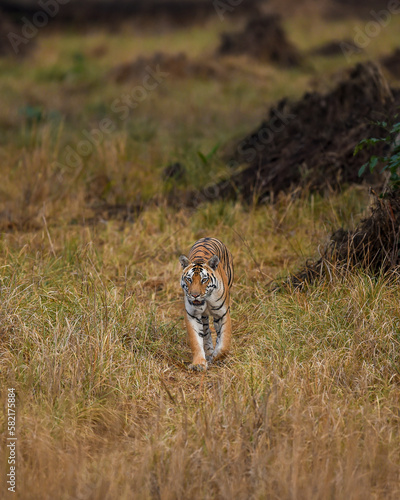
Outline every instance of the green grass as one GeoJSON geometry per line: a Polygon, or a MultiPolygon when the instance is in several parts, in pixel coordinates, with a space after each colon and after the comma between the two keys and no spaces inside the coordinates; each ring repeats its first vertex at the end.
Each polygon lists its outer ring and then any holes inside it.
{"type": "MultiPolygon", "coordinates": [[[[338,227],[353,227],[369,205],[366,187],[352,187],[326,197],[305,192],[301,196],[279,195],[272,204],[252,206],[216,201],[205,203],[194,209],[169,207],[164,201],[161,171],[169,162],[182,161],[188,173],[181,187],[199,188],[224,174],[223,154],[231,141],[255,128],[272,102],[284,96],[295,98],[314,85],[326,90],[333,85],[332,75],[348,66],[344,58],[325,59],[308,56],[303,67],[291,70],[256,64],[244,57],[220,61],[227,79],[167,79],[76,168],[58,167],[67,146],[75,147],[105,117],[115,118],[110,104],[133,87],[129,84],[118,85],[106,76],[114,66],[161,48],[173,53],[184,49],[190,58],[211,59],[220,32],[234,27],[212,21],[207,27],[161,33],[97,32],[89,36],[51,32],[44,34],[31,58],[20,61],[0,60],[0,157],[3,175],[0,190],[0,361],[1,403],[6,404],[7,387],[17,388],[17,499],[77,499],[271,498],[282,499],[397,499],[400,494],[399,370],[400,314],[398,283],[385,277],[372,278],[358,271],[307,288],[304,292],[270,293],[269,282],[299,268],[338,227]],[[200,375],[186,370],[191,355],[185,337],[178,257],[202,236],[218,236],[233,253],[236,279],[232,293],[233,347],[227,359],[200,375]],[[109,215],[107,206],[144,204],[129,220],[109,215]],[[218,153],[205,165],[198,152],[206,155],[219,143],[218,153]],[[148,203],[157,194],[158,204],[148,203]]],[[[332,39],[345,37],[354,21],[333,22],[297,18],[284,21],[292,41],[304,51],[332,39]]],[[[394,21],[360,59],[385,53],[399,41],[394,21]]],[[[0,454],[1,496],[6,498],[6,452],[0,454]]],[[[7,443],[6,413],[0,413],[1,443],[7,443]]]]}

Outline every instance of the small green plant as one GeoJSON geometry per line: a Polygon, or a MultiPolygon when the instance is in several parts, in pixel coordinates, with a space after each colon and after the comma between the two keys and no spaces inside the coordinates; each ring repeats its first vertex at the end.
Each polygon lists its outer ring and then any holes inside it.
{"type": "Polygon", "coordinates": [[[32,125],[38,123],[42,121],[44,117],[43,109],[41,107],[26,105],[26,106],[19,108],[19,115],[23,117],[26,120],[27,124],[32,125]]]}
{"type": "MultiPolygon", "coordinates": [[[[368,148],[379,143],[384,143],[388,146],[387,151],[383,156],[371,155],[368,161],[360,167],[358,174],[361,177],[368,167],[371,173],[378,165],[383,166],[381,173],[389,169],[390,175],[389,182],[392,189],[397,190],[400,186],[400,177],[399,173],[400,163],[400,121],[390,126],[387,122],[383,121],[374,123],[387,132],[386,136],[381,138],[372,138],[364,139],[355,147],[354,155],[355,155],[366,147],[368,148]]],[[[397,119],[398,115],[393,118],[397,119]]]]}
{"type": "Polygon", "coordinates": [[[197,152],[198,155],[205,167],[206,166],[207,166],[217,152],[220,146],[220,143],[217,143],[209,153],[205,155],[200,151],[197,152]]]}

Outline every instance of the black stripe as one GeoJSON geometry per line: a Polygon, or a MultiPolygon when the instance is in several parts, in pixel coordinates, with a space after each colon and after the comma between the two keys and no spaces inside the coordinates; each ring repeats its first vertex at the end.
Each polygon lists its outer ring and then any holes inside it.
{"type": "Polygon", "coordinates": [[[226,316],[230,309],[229,307],[226,312],[218,319],[216,321],[214,318],[214,322],[218,323],[226,316]]]}
{"type": "Polygon", "coordinates": [[[192,315],[185,309],[187,314],[194,319],[200,324],[203,325],[202,321],[196,317],[192,315]]]}
{"type": "MultiPolygon", "coordinates": [[[[221,300],[225,293],[225,287],[223,287],[223,291],[219,298],[215,300],[217,301],[215,302],[219,302],[221,300]]],[[[223,300],[226,300],[226,296],[225,299],[223,300]]]]}
{"type": "Polygon", "coordinates": [[[217,307],[212,307],[211,309],[214,311],[218,310],[222,308],[226,301],[227,296],[226,295],[221,305],[217,307]]]}

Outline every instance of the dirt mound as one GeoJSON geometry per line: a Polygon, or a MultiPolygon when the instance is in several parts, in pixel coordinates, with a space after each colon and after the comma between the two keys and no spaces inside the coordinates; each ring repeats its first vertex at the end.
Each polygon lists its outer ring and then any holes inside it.
{"type": "Polygon", "coordinates": [[[369,216],[361,221],[355,229],[350,231],[340,229],[332,235],[319,260],[307,263],[303,269],[291,276],[283,284],[296,288],[301,288],[307,283],[311,283],[321,279],[330,278],[334,272],[341,272],[360,267],[370,274],[374,275],[400,267],[400,191],[388,193],[383,199],[376,196],[369,216]]]}
{"type": "Polygon", "coordinates": [[[284,31],[281,25],[279,16],[275,15],[266,15],[266,16],[254,18],[250,20],[243,31],[235,33],[223,33],[218,51],[218,55],[236,55],[247,54],[259,60],[271,62],[288,66],[298,65],[300,62],[300,56],[297,50],[287,39],[284,31]]]}
{"type": "Polygon", "coordinates": [[[12,53],[12,47],[8,39],[7,35],[14,30],[14,26],[11,23],[8,18],[6,18],[0,10],[0,56],[8,55],[8,54],[12,53]]]}
{"type": "MultiPolygon", "coordinates": [[[[280,101],[275,108],[270,109],[268,118],[254,131],[237,144],[234,156],[231,162],[234,166],[248,164],[238,173],[234,173],[231,178],[212,187],[220,198],[234,198],[239,197],[248,202],[252,202],[256,199],[261,202],[272,194],[282,191],[288,191],[297,187],[307,187],[315,191],[323,191],[327,188],[339,188],[344,184],[361,182],[358,173],[360,166],[367,161],[371,151],[362,150],[357,156],[353,155],[354,149],[361,139],[369,137],[382,137],[382,130],[371,122],[386,119],[400,103],[400,91],[395,91],[390,89],[378,66],[371,62],[358,65],[351,71],[350,75],[328,94],[308,93],[298,102],[290,102],[285,99],[280,101]]],[[[384,146],[378,144],[375,153],[379,154],[384,146]]],[[[371,173],[366,180],[372,181],[371,173]]]]}
{"type": "Polygon", "coordinates": [[[381,59],[381,63],[389,73],[393,76],[398,79],[400,79],[400,48],[397,48],[393,53],[381,59]]]}
{"type": "MultiPolygon", "coordinates": [[[[376,20],[372,13],[373,12],[379,13],[379,11],[383,10],[387,11],[388,7],[391,7],[391,3],[386,0],[330,0],[327,4],[327,12],[330,17],[338,18],[353,17],[357,17],[374,21],[376,20]]],[[[392,7],[397,10],[398,6],[395,1],[392,7]]]]}
{"type": "Polygon", "coordinates": [[[109,72],[108,77],[117,83],[122,83],[132,81],[136,82],[144,79],[149,73],[149,69],[154,71],[158,68],[170,77],[183,78],[187,77],[206,78],[218,77],[222,75],[221,69],[218,65],[211,62],[195,61],[190,61],[185,53],[169,54],[158,52],[150,57],[140,57],[133,62],[125,63],[114,68],[109,72]]]}
{"type": "Polygon", "coordinates": [[[11,21],[11,19],[7,16],[0,10],[0,57],[7,56],[16,56],[14,55],[22,56],[26,55],[34,46],[35,43],[34,40],[29,40],[28,43],[16,43],[14,39],[14,44],[16,44],[17,50],[14,50],[12,43],[9,37],[16,36],[21,36],[21,26],[11,21]]]}
{"type": "MultiPolygon", "coordinates": [[[[217,9],[214,3],[208,0],[95,0],[83,2],[79,0],[72,0],[62,3],[56,15],[52,17],[51,24],[59,25],[73,25],[77,27],[81,26],[102,25],[113,29],[117,23],[128,21],[138,21],[141,27],[146,26],[155,26],[163,25],[177,27],[184,25],[190,25],[203,22],[210,18],[218,15],[217,9]]],[[[43,8],[37,6],[37,0],[0,0],[0,7],[5,12],[19,19],[24,16],[30,18],[43,8]]],[[[247,16],[256,14],[259,10],[258,8],[259,0],[243,0],[242,4],[232,8],[228,2],[221,2],[224,17],[247,16]]]]}
{"type": "Polygon", "coordinates": [[[371,17],[371,10],[378,12],[392,8],[397,9],[397,5],[388,0],[268,0],[266,7],[273,12],[277,12],[286,17],[299,15],[307,17],[312,21],[319,17],[324,17],[330,19],[358,18],[375,21],[374,17],[371,17]]]}

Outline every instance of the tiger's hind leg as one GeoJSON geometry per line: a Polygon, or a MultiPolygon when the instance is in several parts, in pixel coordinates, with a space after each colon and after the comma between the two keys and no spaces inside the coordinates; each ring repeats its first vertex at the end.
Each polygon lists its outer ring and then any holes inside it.
{"type": "Polygon", "coordinates": [[[213,339],[212,341],[211,331],[209,325],[209,317],[207,316],[202,316],[203,330],[203,344],[206,357],[207,361],[212,355],[214,350],[213,339]]]}

